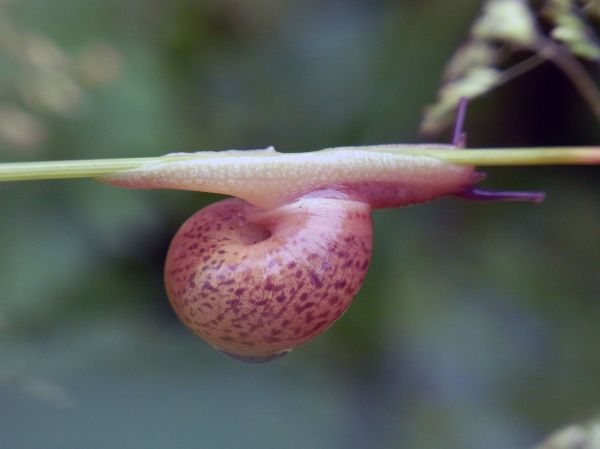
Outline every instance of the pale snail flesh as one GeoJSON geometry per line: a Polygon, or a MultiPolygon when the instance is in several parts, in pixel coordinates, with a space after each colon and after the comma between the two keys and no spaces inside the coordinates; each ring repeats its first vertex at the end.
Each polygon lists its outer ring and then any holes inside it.
{"type": "Polygon", "coordinates": [[[281,154],[270,148],[263,150],[194,153],[203,157],[187,159],[185,154],[174,154],[172,160],[117,174],[103,180],[123,187],[144,188],[174,188],[227,194],[236,197],[217,202],[199,211],[184,223],[170,244],[165,267],[165,283],[170,302],[180,319],[193,331],[220,351],[236,359],[253,363],[265,362],[279,357],[325,331],[346,311],[362,285],[371,259],[373,235],[371,209],[402,206],[431,200],[446,195],[456,195],[474,199],[509,199],[538,201],[541,197],[536,193],[504,192],[492,193],[473,188],[482,176],[471,166],[453,164],[431,157],[411,155],[411,148],[452,150],[452,145],[408,146],[384,146],[336,148],[301,154],[281,154]]]}

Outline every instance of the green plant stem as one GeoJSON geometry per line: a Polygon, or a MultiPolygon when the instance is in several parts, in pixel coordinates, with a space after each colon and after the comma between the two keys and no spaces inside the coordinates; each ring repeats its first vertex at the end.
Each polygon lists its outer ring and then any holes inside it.
{"type": "Polygon", "coordinates": [[[103,159],[81,160],[25,162],[11,163],[4,163],[0,164],[0,182],[5,181],[17,181],[82,178],[96,177],[139,167],[144,164],[161,159],[159,158],[125,158],[121,159],[103,159]]]}
{"type": "Polygon", "coordinates": [[[572,147],[550,148],[525,148],[497,149],[473,149],[446,151],[423,151],[422,154],[439,158],[447,162],[464,165],[491,166],[541,165],[595,165],[600,164],[600,147],[572,147]]]}
{"type": "MultiPolygon", "coordinates": [[[[461,149],[453,147],[435,146],[429,148],[416,146],[411,148],[403,144],[396,149],[393,145],[381,151],[417,156],[433,157],[451,163],[465,165],[491,166],[532,165],[581,165],[600,164],[600,147],[517,148],[479,149],[461,149]]],[[[0,182],[79,178],[95,178],[139,168],[151,163],[203,159],[209,157],[220,157],[218,152],[179,154],[155,157],[82,160],[35,162],[0,163],[0,182]]],[[[285,159],[286,153],[276,153],[285,159]]],[[[356,147],[356,149],[368,149],[371,147],[356,147]]],[[[223,157],[231,158],[233,156],[223,154],[223,157]]]]}

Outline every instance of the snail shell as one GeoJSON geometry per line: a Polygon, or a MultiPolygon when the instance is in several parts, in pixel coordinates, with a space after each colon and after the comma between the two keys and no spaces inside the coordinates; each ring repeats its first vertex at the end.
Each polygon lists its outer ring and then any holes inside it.
{"type": "Polygon", "coordinates": [[[262,362],[274,359],[323,332],[344,313],[362,285],[371,259],[372,241],[371,207],[365,203],[350,200],[312,197],[303,198],[264,213],[239,199],[224,200],[202,209],[185,222],[172,241],[166,260],[165,278],[168,295],[176,313],[187,326],[219,350],[235,358],[249,362],[262,362]]]}

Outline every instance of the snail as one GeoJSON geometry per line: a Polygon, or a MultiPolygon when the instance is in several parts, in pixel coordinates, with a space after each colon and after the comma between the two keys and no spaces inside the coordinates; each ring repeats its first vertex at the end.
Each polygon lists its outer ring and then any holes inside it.
{"type": "Polygon", "coordinates": [[[170,159],[102,178],[104,182],[131,188],[171,188],[214,192],[233,196],[202,209],[186,221],[174,237],[167,254],[165,269],[166,290],[175,312],[188,327],[218,350],[233,358],[250,363],[258,363],[276,359],[325,331],[347,310],[364,281],[371,258],[373,234],[371,212],[375,209],[397,207],[428,201],[447,195],[456,195],[471,199],[505,199],[541,201],[541,194],[522,192],[489,192],[474,187],[483,177],[473,166],[454,164],[422,153],[451,152],[456,145],[381,145],[362,147],[342,147],[301,154],[282,154],[273,149],[172,154],[170,159]]]}
{"type": "Polygon", "coordinates": [[[462,128],[466,103],[462,101],[452,144],[403,145],[399,144],[333,148],[298,154],[279,153],[271,147],[260,150],[205,151],[194,153],[173,153],[161,157],[14,163],[0,164],[0,181],[93,177],[102,182],[126,188],[166,188],[221,193],[232,197],[204,208],[187,220],[176,234],[168,251],[165,267],[165,283],[168,296],[177,315],[193,331],[218,350],[240,361],[259,363],[275,359],[324,332],[346,311],[361,287],[370,264],[373,238],[372,210],[405,206],[451,195],[471,200],[510,200],[540,202],[545,195],[535,192],[490,191],[476,187],[485,176],[474,168],[479,165],[600,164],[600,147],[583,147],[464,150],[465,138],[462,128]]]}

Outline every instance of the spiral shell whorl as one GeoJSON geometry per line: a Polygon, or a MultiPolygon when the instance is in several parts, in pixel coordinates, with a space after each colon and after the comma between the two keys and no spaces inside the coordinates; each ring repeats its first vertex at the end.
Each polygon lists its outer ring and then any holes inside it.
{"type": "Polygon", "coordinates": [[[344,313],[359,290],[366,275],[371,256],[372,244],[371,207],[367,204],[344,199],[302,198],[292,203],[266,212],[251,207],[240,199],[230,199],[218,202],[201,210],[185,222],[172,241],[167,257],[165,275],[168,296],[177,314],[187,326],[219,350],[244,361],[261,362],[275,358],[323,332],[344,313]]]}

